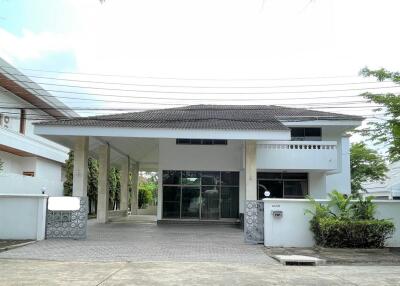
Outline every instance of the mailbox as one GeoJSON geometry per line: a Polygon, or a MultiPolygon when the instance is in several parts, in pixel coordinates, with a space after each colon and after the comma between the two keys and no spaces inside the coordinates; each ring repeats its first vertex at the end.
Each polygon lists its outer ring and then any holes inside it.
{"type": "Polygon", "coordinates": [[[275,210],[271,211],[272,216],[275,218],[281,218],[283,215],[283,211],[278,210],[275,210]]]}

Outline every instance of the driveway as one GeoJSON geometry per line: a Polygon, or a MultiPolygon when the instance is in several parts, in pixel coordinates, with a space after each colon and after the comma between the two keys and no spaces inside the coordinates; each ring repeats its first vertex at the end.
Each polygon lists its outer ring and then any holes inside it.
{"type": "Polygon", "coordinates": [[[0,258],[32,259],[66,261],[113,261],[118,262],[123,261],[138,262],[161,261],[197,262],[226,262],[276,264],[276,262],[264,253],[262,245],[253,245],[244,243],[243,233],[238,227],[223,225],[158,225],[154,223],[138,223],[133,221],[99,224],[91,220],[88,227],[88,236],[86,240],[59,240],[55,239],[42,241],[23,247],[0,253],[0,258]]]}
{"type": "Polygon", "coordinates": [[[325,266],[311,267],[285,266],[279,265],[224,263],[218,262],[71,262],[24,260],[12,260],[0,259],[0,285],[126,285],[221,285],[274,285],[285,286],[290,285],[303,286],[332,286],[336,285],[340,286],[355,285],[365,286],[388,285],[399,285],[400,273],[400,268],[395,266],[325,266]]]}

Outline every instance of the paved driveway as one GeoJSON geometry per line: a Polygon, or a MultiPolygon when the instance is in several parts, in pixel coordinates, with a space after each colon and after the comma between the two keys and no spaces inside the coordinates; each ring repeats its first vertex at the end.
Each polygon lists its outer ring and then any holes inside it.
{"type": "Polygon", "coordinates": [[[226,262],[276,264],[276,262],[267,256],[263,251],[263,246],[244,243],[242,231],[236,227],[223,225],[157,225],[153,223],[141,223],[133,222],[98,224],[94,221],[89,221],[88,236],[87,240],[59,240],[55,239],[42,241],[23,247],[0,253],[0,258],[33,259],[67,261],[130,261],[135,262],[158,261],[201,262],[226,262]]]}

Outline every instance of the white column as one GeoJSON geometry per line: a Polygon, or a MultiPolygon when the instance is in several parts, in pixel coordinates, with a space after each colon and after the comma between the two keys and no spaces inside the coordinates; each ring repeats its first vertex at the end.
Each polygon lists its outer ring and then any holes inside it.
{"type": "Polygon", "coordinates": [[[84,197],[87,196],[87,191],[88,169],[88,159],[89,137],[76,137],[74,144],[74,156],[73,179],[73,196],[80,196],[84,197]]]}
{"type": "Polygon", "coordinates": [[[162,176],[163,172],[160,168],[158,171],[158,188],[157,205],[157,220],[161,220],[162,218],[162,205],[163,201],[162,176]]]}
{"type": "Polygon", "coordinates": [[[128,198],[129,190],[128,192],[129,180],[129,176],[130,162],[129,157],[127,157],[122,164],[121,173],[120,172],[121,178],[121,187],[120,206],[120,210],[123,210],[127,212],[128,208],[128,198]]]}
{"type": "Polygon", "coordinates": [[[97,221],[100,223],[106,223],[108,218],[107,218],[109,203],[108,176],[110,168],[110,149],[108,144],[99,147],[99,152],[98,150],[99,158],[99,166],[98,189],[97,212],[97,221]]]}
{"type": "Polygon", "coordinates": [[[138,162],[137,162],[134,167],[132,171],[132,185],[131,204],[131,213],[132,215],[136,215],[138,212],[138,195],[139,175],[139,169],[140,167],[138,162]]]}
{"type": "Polygon", "coordinates": [[[245,168],[246,188],[245,186],[246,194],[246,200],[257,200],[257,178],[256,155],[256,141],[246,141],[245,146],[245,168]]]}

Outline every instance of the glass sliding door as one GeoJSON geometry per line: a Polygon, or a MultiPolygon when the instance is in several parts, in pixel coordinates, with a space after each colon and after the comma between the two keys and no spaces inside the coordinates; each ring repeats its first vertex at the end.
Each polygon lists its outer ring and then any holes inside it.
{"type": "Polygon", "coordinates": [[[221,218],[238,218],[239,214],[239,187],[222,186],[221,189],[221,218]]]}
{"type": "Polygon", "coordinates": [[[200,187],[182,187],[182,199],[181,214],[181,218],[188,219],[199,219],[199,214],[200,192],[200,187]]]}
{"type": "Polygon", "coordinates": [[[215,220],[219,219],[220,215],[220,194],[219,187],[217,186],[204,186],[202,187],[201,196],[201,219],[206,220],[215,220]]]}
{"type": "Polygon", "coordinates": [[[181,188],[177,186],[164,186],[163,189],[163,217],[166,218],[180,218],[180,202],[181,188]]]}
{"type": "Polygon", "coordinates": [[[165,170],[163,173],[163,198],[162,209],[163,218],[170,219],[188,219],[217,220],[221,218],[239,218],[239,172],[203,171],[181,171],[165,170]]]}

